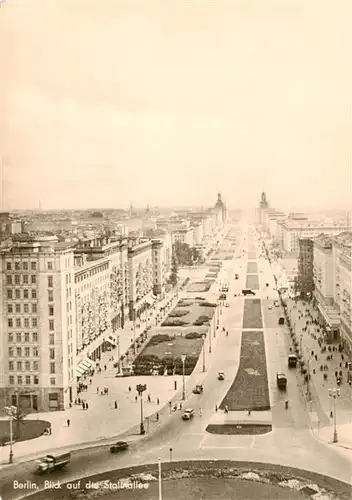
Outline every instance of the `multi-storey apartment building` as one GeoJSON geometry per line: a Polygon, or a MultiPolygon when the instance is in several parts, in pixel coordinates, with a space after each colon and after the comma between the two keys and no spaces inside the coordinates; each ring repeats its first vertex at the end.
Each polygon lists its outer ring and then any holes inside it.
{"type": "Polygon", "coordinates": [[[2,308],[0,363],[0,383],[6,401],[17,406],[20,404],[32,409],[56,409],[64,407],[70,396],[70,388],[76,383],[75,360],[76,353],[75,339],[74,268],[73,252],[67,245],[48,240],[46,241],[18,244],[2,251],[0,264],[1,268],[2,308]]]}
{"type": "Polygon", "coordinates": [[[298,288],[301,295],[305,298],[311,297],[314,290],[313,269],[314,254],[313,251],[313,240],[309,238],[300,238],[299,241],[298,273],[298,288]]]}
{"type": "Polygon", "coordinates": [[[0,335],[0,397],[8,404],[41,411],[67,408],[76,396],[78,378],[99,359],[107,344],[116,344],[116,333],[126,320],[138,317],[154,300],[152,292],[162,293],[171,261],[171,245],[165,250],[162,239],[155,244],[155,258],[156,272],[153,267],[152,244],[150,240],[131,240],[128,247],[126,238],[113,242],[105,240],[80,241],[75,247],[70,243],[58,243],[56,236],[38,240],[14,243],[0,251],[1,312],[0,335]]]}
{"type": "Polygon", "coordinates": [[[314,294],[320,316],[322,321],[326,328],[327,336],[329,342],[338,341],[339,339],[340,320],[338,310],[334,307],[333,294],[333,269],[332,246],[331,237],[323,234],[316,237],[313,241],[313,266],[314,294]]]}
{"type": "Polygon", "coordinates": [[[332,258],[333,288],[333,295],[334,303],[340,313],[340,327],[341,339],[347,352],[352,356],[352,336],[351,299],[352,277],[352,231],[339,234],[332,239],[332,258]]]}
{"type": "Polygon", "coordinates": [[[351,228],[331,225],[325,225],[315,222],[303,221],[301,224],[299,221],[289,220],[282,224],[283,235],[283,249],[287,252],[291,252],[298,253],[299,249],[299,238],[305,237],[312,238],[322,234],[327,234],[334,235],[340,233],[340,232],[349,230],[351,228]]]}
{"type": "Polygon", "coordinates": [[[129,319],[134,320],[142,314],[148,307],[154,303],[155,298],[153,295],[153,264],[152,241],[147,239],[134,239],[130,238],[128,244],[128,258],[129,280],[129,319]]]}

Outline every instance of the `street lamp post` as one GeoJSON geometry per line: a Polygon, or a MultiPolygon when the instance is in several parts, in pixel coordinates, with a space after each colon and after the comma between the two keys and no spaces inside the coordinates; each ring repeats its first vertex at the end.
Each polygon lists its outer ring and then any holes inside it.
{"type": "Polygon", "coordinates": [[[118,355],[118,372],[120,375],[121,371],[121,360],[120,343],[120,337],[121,336],[117,335],[117,339],[118,355]]]}
{"type": "Polygon", "coordinates": [[[161,460],[162,459],[158,458],[158,500],[162,500],[162,483],[161,466],[161,460]]]}
{"type": "Polygon", "coordinates": [[[145,434],[144,422],[143,411],[143,392],[147,389],[147,385],[145,384],[138,384],[136,387],[137,392],[140,397],[141,419],[140,426],[140,434],[143,435],[145,434]]]}
{"type": "Polygon", "coordinates": [[[207,371],[206,370],[205,363],[205,343],[206,335],[204,334],[202,335],[203,341],[203,372],[207,371]]]}
{"type": "Polygon", "coordinates": [[[133,311],[133,348],[134,356],[136,353],[136,330],[135,315],[135,311],[133,311]]]}
{"type": "Polygon", "coordinates": [[[182,395],[182,399],[184,402],[186,398],[185,395],[185,363],[186,355],[181,355],[182,366],[183,384],[182,395]]]}
{"type": "Polygon", "coordinates": [[[6,405],[5,410],[9,418],[10,432],[10,444],[9,463],[12,464],[13,462],[13,418],[16,416],[17,412],[17,407],[13,406],[7,406],[6,405]]]}
{"type": "Polygon", "coordinates": [[[338,442],[338,437],[336,425],[336,398],[340,397],[340,389],[332,388],[334,389],[329,389],[329,396],[333,398],[333,411],[334,425],[333,438],[333,442],[336,443],[338,442]]]}

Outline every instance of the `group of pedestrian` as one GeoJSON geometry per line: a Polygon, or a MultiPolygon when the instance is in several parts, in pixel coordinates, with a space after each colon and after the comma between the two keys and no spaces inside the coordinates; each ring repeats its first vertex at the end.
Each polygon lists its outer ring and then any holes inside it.
{"type": "Polygon", "coordinates": [[[99,386],[98,388],[97,386],[97,394],[104,395],[108,395],[109,390],[107,386],[104,387],[104,388],[100,390],[99,386]]]}

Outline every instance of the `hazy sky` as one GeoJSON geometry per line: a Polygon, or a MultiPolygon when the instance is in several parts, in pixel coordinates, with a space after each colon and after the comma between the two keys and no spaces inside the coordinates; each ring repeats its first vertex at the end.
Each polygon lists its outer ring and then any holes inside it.
{"type": "Polygon", "coordinates": [[[347,0],[139,0],[9,0],[0,7],[0,150],[3,163],[3,208],[35,208],[41,199],[42,208],[114,207],[177,204],[214,204],[218,190],[231,207],[257,203],[264,189],[273,207],[286,209],[292,206],[316,205],[320,207],[347,204],[351,201],[351,2],[347,0]]]}

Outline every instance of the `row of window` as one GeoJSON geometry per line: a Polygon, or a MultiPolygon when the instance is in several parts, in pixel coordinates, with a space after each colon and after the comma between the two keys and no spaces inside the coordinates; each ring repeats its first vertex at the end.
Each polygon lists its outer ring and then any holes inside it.
{"type": "MultiPolygon", "coordinates": [[[[23,385],[24,382],[27,385],[31,385],[32,383],[32,377],[29,375],[24,376],[20,375],[18,376],[17,377],[17,384],[19,385],[23,385]]],[[[14,385],[15,383],[15,377],[14,375],[10,375],[9,378],[9,385],[14,385]]],[[[39,383],[39,377],[36,375],[34,375],[33,378],[33,383],[34,385],[38,385],[39,383]]],[[[55,382],[54,384],[51,385],[55,385],[55,382]]]]}
{"type": "MultiPolygon", "coordinates": [[[[31,362],[29,361],[21,362],[23,361],[17,361],[16,363],[13,361],[9,361],[9,371],[31,371],[31,362]]],[[[55,362],[50,362],[50,374],[55,374],[56,372],[56,367],[55,362]]],[[[35,361],[32,363],[33,371],[38,371],[38,363],[39,362],[35,361]]]]}
{"type": "MultiPolygon", "coordinates": [[[[30,342],[30,334],[29,332],[25,332],[24,335],[24,340],[23,338],[23,334],[22,332],[18,332],[17,334],[16,332],[16,343],[20,343],[24,341],[26,343],[30,342]]],[[[37,332],[33,332],[31,335],[32,335],[32,342],[38,342],[38,336],[37,332]]],[[[9,333],[8,336],[8,341],[9,343],[13,343],[15,338],[13,333],[9,333]]],[[[51,336],[50,334],[49,338],[49,340],[51,336]]]]}
{"type": "Polygon", "coordinates": [[[31,284],[33,285],[37,283],[37,276],[35,275],[7,275],[6,277],[6,281],[7,285],[22,285],[20,284],[26,285],[31,284]]]}
{"type": "MultiPolygon", "coordinates": [[[[26,328],[35,328],[38,326],[38,322],[37,318],[29,318],[23,318],[23,327],[26,328]],[[31,319],[31,323],[30,320],[30,319],[31,319]]],[[[14,318],[8,318],[8,327],[11,328],[22,328],[22,318],[18,318],[12,319],[14,318]]],[[[54,320],[50,320],[49,319],[49,324],[50,322],[54,320]]],[[[54,329],[53,327],[52,330],[54,329]]]]}
{"type": "Polygon", "coordinates": [[[35,303],[29,304],[27,303],[23,304],[23,308],[21,308],[21,304],[19,303],[14,304],[10,303],[7,306],[7,310],[8,314],[16,313],[17,314],[21,314],[21,312],[26,313],[37,313],[37,304],[35,303]]]}
{"type": "Polygon", "coordinates": [[[30,289],[32,290],[27,289],[23,289],[23,290],[18,289],[12,290],[14,289],[8,289],[7,292],[7,299],[10,300],[17,299],[15,300],[28,299],[36,299],[37,297],[37,293],[36,289],[30,289]]]}
{"type": "Polygon", "coordinates": [[[35,357],[39,357],[39,349],[36,347],[31,348],[27,347],[23,348],[19,347],[13,348],[15,347],[9,347],[8,350],[8,355],[10,358],[15,356],[20,357],[24,356],[26,357],[30,357],[30,349],[32,349],[32,356],[35,357]]]}
{"type": "MultiPolygon", "coordinates": [[[[9,262],[9,260],[6,264],[6,269],[9,270],[21,270],[21,268],[26,271],[29,270],[29,264],[27,261],[19,262],[21,261],[9,262]]],[[[31,262],[30,263],[30,268],[33,272],[37,270],[37,262],[33,261],[31,262]]],[[[49,268],[49,263],[51,266],[51,270],[52,268],[52,262],[48,263],[48,270],[49,268]]]]}

